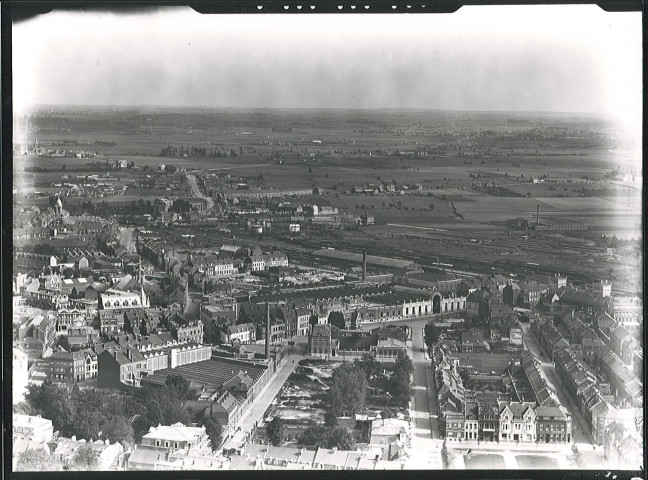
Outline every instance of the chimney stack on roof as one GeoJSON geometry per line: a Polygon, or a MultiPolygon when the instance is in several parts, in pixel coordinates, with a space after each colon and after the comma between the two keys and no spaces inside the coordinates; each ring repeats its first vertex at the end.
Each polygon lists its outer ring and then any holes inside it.
{"type": "Polygon", "coordinates": [[[269,304],[270,303],[266,302],[266,327],[265,350],[265,358],[268,359],[270,358],[269,346],[270,344],[270,309],[269,304]]]}
{"type": "Polygon", "coordinates": [[[363,255],[362,275],[362,280],[365,281],[366,281],[367,266],[367,259],[366,250],[363,250],[362,256],[363,255]]]}

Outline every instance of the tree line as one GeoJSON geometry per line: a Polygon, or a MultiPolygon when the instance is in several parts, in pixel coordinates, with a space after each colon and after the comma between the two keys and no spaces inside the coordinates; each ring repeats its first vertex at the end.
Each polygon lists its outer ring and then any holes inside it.
{"type": "MultiPolygon", "coordinates": [[[[238,155],[232,147],[229,152],[225,151],[221,152],[219,149],[210,149],[208,150],[204,147],[198,147],[192,146],[185,148],[183,145],[178,148],[170,145],[161,149],[159,157],[177,158],[181,157],[218,158],[237,157],[238,155]]],[[[239,154],[242,154],[242,147],[239,147],[239,154]]]]}
{"type": "MultiPolygon", "coordinates": [[[[94,440],[98,439],[121,443],[126,449],[140,442],[142,438],[151,428],[160,425],[171,425],[178,422],[188,425],[192,421],[190,413],[185,406],[185,401],[197,399],[197,395],[187,380],[178,375],[170,375],[163,386],[146,385],[136,390],[125,392],[119,390],[93,388],[80,390],[76,384],[51,383],[47,381],[41,385],[29,385],[25,401],[18,405],[16,414],[39,415],[52,421],[54,431],[58,431],[61,436],[69,438],[75,436],[79,439],[94,440]]],[[[222,427],[216,419],[206,417],[198,420],[206,428],[214,449],[220,445],[222,438],[222,427]]]]}

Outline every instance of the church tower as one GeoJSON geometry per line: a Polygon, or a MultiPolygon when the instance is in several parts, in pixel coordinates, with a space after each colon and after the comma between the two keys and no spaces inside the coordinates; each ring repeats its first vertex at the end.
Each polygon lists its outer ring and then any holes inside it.
{"type": "Polygon", "coordinates": [[[55,210],[55,214],[59,216],[62,216],[63,211],[63,207],[62,202],[60,196],[56,200],[54,208],[55,210]]]}

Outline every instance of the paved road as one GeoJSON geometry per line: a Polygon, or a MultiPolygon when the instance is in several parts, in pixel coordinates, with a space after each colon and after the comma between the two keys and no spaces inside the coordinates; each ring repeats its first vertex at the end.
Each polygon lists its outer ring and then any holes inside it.
{"type": "Polygon", "coordinates": [[[569,410],[572,416],[572,433],[574,442],[578,444],[590,445],[595,443],[594,439],[587,426],[587,423],[580,413],[580,411],[573,402],[569,394],[565,392],[556,372],[555,365],[549,359],[542,355],[540,347],[537,340],[531,331],[528,323],[522,323],[523,335],[523,340],[525,345],[540,361],[545,380],[552,387],[558,396],[559,401],[569,410]]]}
{"type": "Polygon", "coordinates": [[[413,374],[414,380],[414,392],[412,404],[413,430],[413,436],[412,445],[414,454],[412,460],[412,468],[423,469],[442,469],[442,463],[440,453],[439,434],[437,414],[437,403],[436,387],[433,381],[431,363],[421,350],[424,346],[422,334],[426,321],[411,322],[412,332],[412,359],[414,370],[413,374]]]}
{"type": "Polygon", "coordinates": [[[423,333],[424,326],[435,316],[428,315],[409,319],[361,325],[360,329],[369,330],[388,324],[393,325],[405,325],[411,328],[411,340],[412,350],[410,354],[414,369],[413,373],[414,391],[411,408],[412,424],[412,450],[413,454],[406,468],[421,469],[442,469],[440,433],[438,423],[437,393],[435,384],[433,380],[433,372],[431,362],[421,350],[424,348],[423,333]]]}
{"type": "Polygon", "coordinates": [[[189,173],[186,176],[188,182],[194,196],[204,199],[207,203],[206,211],[212,209],[214,205],[214,201],[211,197],[204,195],[198,186],[197,181],[195,174],[189,173]]]}
{"type": "Polygon", "coordinates": [[[120,227],[119,242],[124,248],[126,248],[129,253],[135,253],[136,251],[135,239],[133,237],[133,228],[120,227]]]}
{"type": "Polygon", "coordinates": [[[277,372],[259,394],[244,416],[242,417],[237,426],[240,430],[229,440],[225,443],[224,448],[240,448],[244,442],[250,439],[257,424],[261,423],[268,408],[274,400],[290,375],[298,365],[299,361],[304,359],[305,345],[299,343],[294,350],[287,346],[287,354],[282,362],[279,366],[277,372]]]}

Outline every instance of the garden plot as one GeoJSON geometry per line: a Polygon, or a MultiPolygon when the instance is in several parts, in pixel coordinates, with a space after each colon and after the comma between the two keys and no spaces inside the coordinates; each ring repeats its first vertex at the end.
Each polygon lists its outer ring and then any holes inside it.
{"type": "Polygon", "coordinates": [[[325,410],[324,401],[330,382],[333,370],[339,366],[341,362],[333,362],[329,363],[309,360],[303,360],[300,365],[290,376],[269,412],[269,416],[274,417],[278,416],[287,421],[306,421],[314,423],[319,423],[323,422],[325,410]]]}

